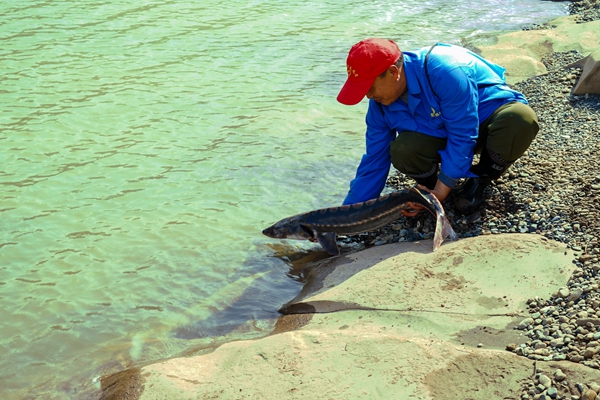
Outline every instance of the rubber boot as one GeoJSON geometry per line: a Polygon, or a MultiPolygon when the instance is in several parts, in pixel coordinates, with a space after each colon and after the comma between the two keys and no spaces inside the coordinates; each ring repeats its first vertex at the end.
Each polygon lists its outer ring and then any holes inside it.
{"type": "Polygon", "coordinates": [[[458,189],[454,197],[454,204],[456,210],[463,214],[471,214],[478,210],[482,205],[484,201],[484,194],[485,188],[491,184],[492,180],[496,180],[507,170],[511,163],[500,163],[493,160],[488,151],[484,149],[482,152],[479,163],[471,168],[471,172],[479,176],[475,178],[468,178],[464,184],[458,189]]]}
{"type": "Polygon", "coordinates": [[[483,203],[484,193],[486,187],[490,185],[491,179],[484,177],[479,177],[475,178],[468,178],[464,184],[459,188],[454,198],[455,209],[461,213],[468,215],[473,213],[480,208],[483,203]]]}

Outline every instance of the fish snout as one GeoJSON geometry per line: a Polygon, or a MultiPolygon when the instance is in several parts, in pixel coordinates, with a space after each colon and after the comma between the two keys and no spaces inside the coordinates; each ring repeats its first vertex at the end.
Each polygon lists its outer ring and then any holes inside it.
{"type": "Polygon", "coordinates": [[[273,238],[282,239],[287,237],[288,236],[285,230],[280,228],[277,224],[274,225],[269,227],[263,230],[262,233],[267,236],[273,238]]]}
{"type": "Polygon", "coordinates": [[[278,236],[275,236],[275,231],[274,227],[270,226],[272,227],[265,228],[267,229],[262,230],[262,234],[266,236],[275,238],[278,236]]]}

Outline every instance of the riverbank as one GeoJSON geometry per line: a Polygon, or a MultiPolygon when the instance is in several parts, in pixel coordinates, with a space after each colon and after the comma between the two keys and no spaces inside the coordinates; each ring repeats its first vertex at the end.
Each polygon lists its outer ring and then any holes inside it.
{"type": "MultiPolygon", "coordinates": [[[[462,238],[499,233],[533,233],[564,243],[577,254],[575,261],[576,268],[565,289],[547,298],[528,299],[532,323],[522,325],[522,331],[529,338],[523,345],[515,346],[513,351],[535,361],[547,359],[566,360],[588,367],[598,368],[595,318],[600,318],[600,300],[597,283],[600,223],[596,219],[600,206],[595,198],[600,192],[599,162],[596,155],[600,144],[595,136],[599,121],[600,99],[596,96],[570,96],[569,91],[579,75],[579,70],[564,70],[560,68],[586,55],[573,52],[551,53],[541,60],[550,73],[513,85],[525,93],[540,119],[541,132],[527,154],[512,167],[509,174],[488,191],[488,205],[482,212],[466,217],[454,213],[451,203],[445,204],[453,226],[462,238]]],[[[430,221],[425,215],[410,219],[401,219],[390,228],[347,240],[364,242],[368,246],[390,242],[412,241],[426,237],[433,231],[430,221]]],[[[151,385],[143,383],[143,372],[131,371],[119,376],[121,387],[129,390],[106,392],[106,399],[119,392],[114,398],[136,398],[141,392],[151,396],[151,385]]],[[[534,398],[538,393],[541,375],[535,374],[519,398],[534,398]]],[[[389,181],[391,186],[413,185],[399,177],[389,181]]],[[[549,386],[571,395],[571,388],[562,388],[556,379],[549,386]]],[[[111,380],[106,378],[103,382],[105,389],[111,380]]],[[[586,25],[581,23],[581,29],[586,30],[586,25]]]]}

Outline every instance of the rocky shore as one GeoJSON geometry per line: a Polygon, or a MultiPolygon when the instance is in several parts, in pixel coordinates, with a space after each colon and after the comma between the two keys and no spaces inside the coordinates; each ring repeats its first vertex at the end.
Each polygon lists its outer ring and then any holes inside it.
{"type": "Polygon", "coordinates": [[[569,6],[569,10],[570,14],[577,16],[576,21],[578,23],[582,23],[587,22],[594,21],[599,19],[600,9],[600,0],[579,0],[581,1],[574,0],[569,6]]]}
{"type": "MultiPolygon", "coordinates": [[[[586,56],[575,51],[554,53],[542,60],[549,73],[512,85],[524,94],[539,117],[540,132],[526,154],[514,164],[506,174],[487,190],[487,203],[484,209],[472,215],[464,216],[454,211],[451,197],[444,202],[444,207],[454,228],[460,237],[514,233],[531,233],[564,243],[575,252],[575,270],[567,285],[549,298],[533,298],[528,301],[530,317],[524,319],[516,329],[522,330],[529,339],[525,344],[507,344],[507,350],[535,361],[553,361],[566,360],[600,370],[600,219],[600,95],[588,95],[578,96],[569,94],[582,73],[580,69],[564,67],[586,56]]],[[[529,384],[523,387],[521,399],[595,399],[600,392],[600,383],[565,382],[563,371],[557,370],[553,375],[535,374],[529,384]]],[[[362,243],[366,247],[388,243],[417,240],[432,237],[434,229],[433,220],[425,214],[412,218],[402,218],[386,228],[365,234],[346,238],[347,243],[362,243]]],[[[587,22],[600,19],[600,1],[590,0],[572,3],[569,10],[577,15],[576,22],[587,22]]],[[[401,189],[415,184],[409,179],[400,175],[389,178],[388,185],[391,189],[401,189]]]]}

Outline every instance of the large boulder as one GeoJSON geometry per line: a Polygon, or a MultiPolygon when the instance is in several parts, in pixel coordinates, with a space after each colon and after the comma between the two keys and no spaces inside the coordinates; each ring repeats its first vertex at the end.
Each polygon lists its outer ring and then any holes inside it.
{"type": "Polygon", "coordinates": [[[571,93],[575,95],[594,94],[600,94],[600,61],[595,60],[593,55],[588,55],[588,56],[574,63],[568,65],[563,68],[579,68],[583,70],[580,77],[573,89],[571,93]]]}

